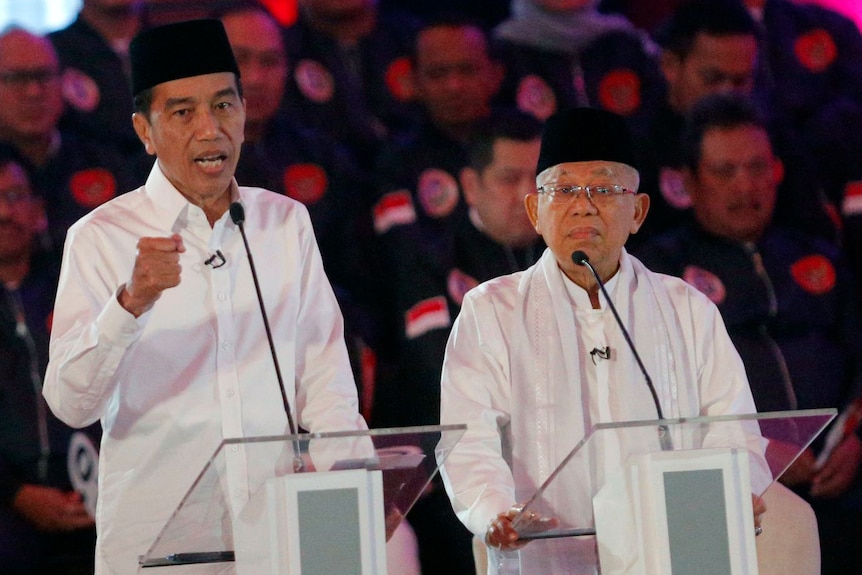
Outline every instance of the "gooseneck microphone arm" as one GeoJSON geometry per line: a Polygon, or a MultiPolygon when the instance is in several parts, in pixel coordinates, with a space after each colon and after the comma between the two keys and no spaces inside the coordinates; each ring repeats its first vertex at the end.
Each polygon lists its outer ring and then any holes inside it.
{"type": "MultiPolygon", "coordinates": [[[[244,226],[245,217],[244,208],[239,202],[232,202],[229,208],[230,218],[240,231],[246,251],[265,329],[276,374],[285,413],[287,417],[288,425],[291,435],[297,435],[297,428],[293,418],[282,375],[267,314],[264,303],[257,273],[244,226]]],[[[300,471],[304,468],[298,448],[295,453],[294,466],[294,471],[300,471]]]]}
{"type": "MultiPolygon", "coordinates": [[[[622,321],[607,291],[603,282],[584,251],[578,250],[571,254],[572,261],[577,265],[584,266],[588,268],[594,277],[598,286],[606,301],[622,333],[627,344],[630,349],[645,380],[653,399],[659,421],[664,419],[663,411],[658,396],[651,378],[644,365],[625,326],[622,321]]],[[[659,425],[659,435],[663,450],[672,450],[672,445],[667,426],[659,425]]]]}

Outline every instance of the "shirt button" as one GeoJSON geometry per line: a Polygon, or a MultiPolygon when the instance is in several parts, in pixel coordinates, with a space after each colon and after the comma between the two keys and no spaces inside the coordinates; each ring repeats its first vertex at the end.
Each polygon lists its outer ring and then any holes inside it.
{"type": "Polygon", "coordinates": [[[225,293],[219,293],[218,296],[217,296],[220,301],[224,301],[228,298],[227,297],[225,293]]]}
{"type": "Polygon", "coordinates": [[[200,264],[195,264],[192,266],[194,271],[199,273],[201,271],[202,267],[200,264]]]}
{"type": "MultiPolygon", "coordinates": [[[[237,452],[239,450],[239,446],[235,445],[234,445],[230,447],[233,452],[237,452]]],[[[238,497],[240,493],[239,491],[238,491],[237,492],[238,497]]]]}
{"type": "Polygon", "coordinates": [[[234,390],[232,389],[228,389],[226,393],[227,397],[233,397],[234,395],[234,390]]]}
{"type": "Polygon", "coordinates": [[[225,350],[229,349],[231,347],[231,343],[226,341],[222,343],[221,347],[225,350]]]}

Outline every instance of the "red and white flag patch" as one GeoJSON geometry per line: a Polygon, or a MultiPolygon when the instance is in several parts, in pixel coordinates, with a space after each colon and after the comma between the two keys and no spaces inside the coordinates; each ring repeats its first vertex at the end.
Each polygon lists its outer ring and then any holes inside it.
{"type": "Polygon", "coordinates": [[[841,212],[843,216],[850,216],[862,214],[862,180],[848,182],[845,186],[844,191],[844,195],[841,208],[841,212]]]}
{"type": "Polygon", "coordinates": [[[373,213],[374,227],[377,234],[383,234],[393,227],[400,225],[408,225],[416,222],[417,216],[410,192],[407,190],[398,190],[387,194],[382,197],[373,208],[373,213]]]}
{"type": "Polygon", "coordinates": [[[436,296],[419,302],[409,309],[405,314],[405,334],[408,339],[413,339],[435,329],[446,328],[450,327],[451,321],[447,300],[444,296],[436,296]]]}

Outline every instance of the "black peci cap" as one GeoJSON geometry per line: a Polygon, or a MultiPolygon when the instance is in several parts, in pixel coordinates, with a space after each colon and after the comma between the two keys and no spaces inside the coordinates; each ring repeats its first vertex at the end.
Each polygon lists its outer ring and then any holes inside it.
{"type": "Polygon", "coordinates": [[[626,122],[622,117],[604,110],[593,108],[572,108],[559,111],[546,120],[543,132],[540,153],[536,171],[537,175],[552,166],[566,162],[607,161],[623,163],[637,169],[636,155],[632,135],[626,122]]]}
{"type": "Polygon", "coordinates": [[[239,78],[239,69],[222,23],[214,18],[179,22],[157,27],[146,30],[137,35],[130,44],[131,78],[132,94],[136,95],[159,84],[173,80],[219,72],[233,72],[239,78]]]}

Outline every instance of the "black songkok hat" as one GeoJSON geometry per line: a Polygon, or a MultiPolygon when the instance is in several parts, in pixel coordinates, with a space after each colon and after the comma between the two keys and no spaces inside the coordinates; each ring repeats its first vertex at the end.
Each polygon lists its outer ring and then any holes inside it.
{"type": "Polygon", "coordinates": [[[626,164],[637,169],[636,155],[632,135],[625,120],[620,116],[604,110],[593,108],[572,108],[559,111],[547,119],[543,130],[541,146],[536,172],[537,175],[548,168],[561,163],[592,161],[611,161],[626,164]]]}
{"type": "Polygon", "coordinates": [[[239,70],[222,23],[216,19],[202,19],[174,23],[145,30],[136,36],[130,44],[131,78],[132,95],[136,95],[159,84],[173,80],[220,72],[233,72],[239,78],[239,70]]]}

